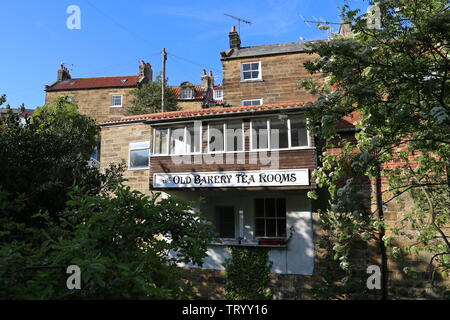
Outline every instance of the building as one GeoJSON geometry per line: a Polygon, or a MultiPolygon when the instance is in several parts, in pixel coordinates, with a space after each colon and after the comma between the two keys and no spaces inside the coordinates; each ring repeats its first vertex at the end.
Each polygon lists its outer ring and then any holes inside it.
{"type": "MultiPolygon", "coordinates": [[[[314,98],[296,86],[299,79],[307,75],[302,63],[311,58],[302,42],[241,48],[238,34],[233,27],[229,35],[230,49],[221,54],[223,67],[223,106],[202,109],[186,107],[179,111],[125,117],[101,123],[102,133],[101,165],[104,169],[111,163],[126,159],[128,170],[125,174],[129,185],[145,193],[162,192],[164,196],[174,196],[189,200],[203,198],[204,202],[197,208],[212,222],[223,242],[210,245],[203,267],[207,269],[223,270],[223,260],[229,256],[229,246],[263,246],[271,249],[269,255],[273,263],[272,271],[277,274],[312,275],[314,270],[313,205],[306,192],[317,188],[310,174],[317,166],[316,140],[307,132],[304,111],[304,103],[314,98]]],[[[186,97],[184,90],[191,90],[190,98],[194,97],[195,87],[188,82],[180,86],[182,98],[186,97]]],[[[207,80],[205,70],[202,79],[207,80]]]]}
{"type": "Polygon", "coordinates": [[[235,106],[241,105],[243,106],[293,102],[314,100],[314,97],[298,86],[299,79],[312,77],[303,66],[304,62],[312,58],[310,54],[305,53],[308,42],[298,42],[242,47],[239,36],[234,27],[229,34],[230,48],[221,53],[222,71],[223,69],[224,104],[235,106]]]}
{"type": "MultiPolygon", "coordinates": [[[[72,78],[68,69],[62,64],[58,70],[57,75],[57,80],[52,84],[45,86],[46,96],[45,102],[57,96],[67,96],[78,105],[80,113],[90,116],[100,123],[108,120],[119,119],[127,114],[127,109],[131,106],[133,97],[130,92],[143,84],[153,80],[153,71],[151,66],[148,62],[141,61],[139,65],[139,72],[135,75],[105,77],[83,78],[72,78]]],[[[179,108],[188,110],[199,109],[216,105],[222,103],[221,90],[221,86],[214,86],[214,79],[211,71],[208,75],[204,69],[201,78],[201,85],[194,85],[189,82],[184,82],[179,86],[169,86],[168,88],[174,91],[178,99],[178,104],[179,108]]]]}
{"type": "Polygon", "coordinates": [[[6,108],[0,108],[0,118],[4,117],[8,112],[9,111],[10,111],[14,114],[16,114],[19,116],[22,123],[26,123],[26,120],[30,118],[33,114],[34,110],[32,109],[25,109],[24,107],[14,108],[10,108],[12,107],[8,104],[4,107],[6,108]]]}
{"type": "Polygon", "coordinates": [[[72,78],[67,68],[62,64],[58,70],[57,75],[57,80],[52,84],[45,86],[46,96],[46,102],[57,96],[68,96],[71,100],[78,105],[79,112],[89,116],[100,122],[123,117],[126,113],[126,109],[130,106],[131,100],[131,91],[135,89],[141,84],[151,81],[153,72],[150,64],[141,60],[138,75],[106,77],[84,78],[72,78]]]}

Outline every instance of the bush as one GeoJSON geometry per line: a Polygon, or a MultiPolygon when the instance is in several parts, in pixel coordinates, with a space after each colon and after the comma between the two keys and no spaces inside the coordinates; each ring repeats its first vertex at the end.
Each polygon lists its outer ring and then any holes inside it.
{"type": "Polygon", "coordinates": [[[231,258],[225,260],[224,264],[225,268],[226,278],[225,295],[227,299],[234,300],[251,300],[270,299],[272,295],[268,286],[270,279],[270,272],[272,264],[268,256],[268,250],[264,248],[244,247],[231,247],[231,258]]]}
{"type": "MultiPolygon", "coordinates": [[[[171,198],[157,201],[157,195],[151,198],[120,184],[111,193],[107,192],[93,196],[76,187],[71,191],[66,210],[56,222],[46,214],[36,214],[31,219],[37,219],[44,228],[24,227],[24,225],[5,218],[0,220],[4,228],[3,236],[9,231],[22,230],[25,236],[23,240],[16,240],[0,245],[0,299],[171,299],[186,298],[190,293],[180,280],[178,262],[201,264],[209,242],[214,240],[210,224],[205,222],[200,215],[192,210],[191,203],[171,198]],[[69,265],[78,265],[81,270],[81,290],[68,290],[65,283],[69,276],[65,271],[69,265]],[[178,253],[175,257],[169,253],[174,251],[178,253]]],[[[5,193],[0,193],[0,197],[7,198],[5,193]]],[[[14,202],[11,206],[20,205],[14,202]]]]}

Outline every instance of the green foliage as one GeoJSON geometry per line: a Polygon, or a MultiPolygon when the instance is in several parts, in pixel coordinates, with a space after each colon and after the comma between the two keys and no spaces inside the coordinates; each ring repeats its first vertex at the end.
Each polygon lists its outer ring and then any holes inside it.
{"type": "Polygon", "coordinates": [[[26,125],[22,124],[18,116],[9,111],[5,118],[0,119],[0,131],[2,135],[0,142],[0,185],[12,200],[24,194],[26,199],[23,208],[20,212],[10,212],[6,210],[2,211],[3,216],[14,215],[18,221],[31,224],[31,212],[36,213],[40,210],[47,211],[51,216],[55,216],[64,209],[67,198],[67,189],[75,185],[86,187],[93,195],[105,187],[107,181],[122,170],[121,166],[113,168],[106,175],[101,173],[96,169],[86,165],[96,144],[98,128],[93,120],[76,112],[76,106],[62,97],[51,101],[48,105],[38,108],[32,119],[27,121],[26,125]]]}
{"type": "Polygon", "coordinates": [[[123,164],[112,165],[103,172],[89,166],[87,161],[94,146],[98,128],[92,120],[76,113],[76,107],[65,98],[59,98],[37,110],[33,119],[24,124],[10,111],[0,122],[0,162],[0,281],[0,299],[173,299],[187,297],[189,288],[181,283],[177,263],[201,264],[206,252],[206,245],[215,238],[210,226],[198,212],[193,211],[191,203],[173,198],[159,200],[157,195],[150,198],[123,185],[123,164]],[[70,290],[65,286],[69,276],[66,272],[68,265],[78,265],[81,269],[81,290],[70,290]]]}
{"type": "Polygon", "coordinates": [[[225,268],[226,278],[225,294],[227,299],[234,300],[245,300],[270,299],[272,295],[268,286],[270,279],[270,272],[272,264],[268,256],[268,250],[264,248],[238,247],[231,247],[231,258],[225,260],[224,264],[225,268]]]}
{"type": "MultiPolygon", "coordinates": [[[[22,241],[14,240],[1,246],[0,253],[0,298],[12,299],[173,299],[187,297],[187,289],[179,280],[177,262],[200,264],[206,253],[206,245],[214,239],[210,224],[205,222],[201,215],[193,211],[191,203],[171,198],[157,201],[159,194],[150,198],[119,183],[112,191],[93,195],[77,187],[73,188],[66,208],[58,221],[51,221],[46,214],[36,215],[32,218],[46,221],[43,229],[29,228],[24,230],[27,236],[22,241]],[[81,290],[68,290],[66,286],[66,268],[70,265],[78,265],[81,270],[81,290]]],[[[21,224],[7,223],[8,228],[24,228],[21,224]]]]}
{"type": "MultiPolygon", "coordinates": [[[[131,107],[127,109],[127,115],[134,115],[154,113],[161,112],[161,105],[162,89],[161,78],[159,75],[155,81],[150,81],[144,84],[138,88],[132,91],[133,98],[131,107]]],[[[172,111],[177,110],[177,97],[174,91],[167,87],[166,86],[165,95],[165,111],[172,111]]]]}
{"type": "Polygon", "coordinates": [[[383,206],[407,192],[411,193],[415,202],[415,209],[405,217],[405,224],[412,224],[414,230],[408,234],[417,243],[410,248],[417,252],[424,250],[438,255],[434,261],[440,270],[448,270],[448,257],[450,250],[448,235],[443,234],[443,227],[449,223],[450,130],[449,89],[450,62],[448,58],[450,31],[450,14],[447,0],[414,1],[402,0],[381,0],[376,2],[380,9],[381,29],[373,29],[368,22],[368,16],[346,6],[342,7],[342,18],[352,24],[353,32],[349,38],[337,37],[330,41],[312,44],[310,52],[317,54],[319,58],[304,65],[313,74],[321,74],[326,78],[323,83],[302,78],[299,84],[319,97],[316,102],[309,104],[309,129],[323,141],[325,152],[321,158],[321,166],[314,174],[320,187],[327,186],[333,201],[329,211],[322,213],[324,224],[331,232],[331,239],[337,241],[336,258],[343,260],[342,267],[347,269],[348,244],[353,238],[364,234],[366,238],[379,239],[385,227],[379,208],[373,212],[363,205],[368,199],[358,192],[358,184],[365,179],[373,179],[379,175],[387,178],[392,198],[383,198],[383,206]],[[336,127],[339,120],[356,113],[363,117],[356,125],[357,131],[355,144],[338,138],[336,127]],[[325,153],[331,148],[343,148],[339,154],[325,153]],[[384,165],[388,163],[396,163],[396,168],[384,165]]]}

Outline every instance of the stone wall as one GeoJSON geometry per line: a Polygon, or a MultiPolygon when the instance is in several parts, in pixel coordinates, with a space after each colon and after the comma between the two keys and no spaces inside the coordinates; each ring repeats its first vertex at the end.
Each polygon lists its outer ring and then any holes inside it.
{"type": "Polygon", "coordinates": [[[70,90],[62,91],[51,91],[46,93],[46,103],[51,99],[58,96],[67,96],[72,97],[72,101],[78,105],[79,111],[80,113],[91,117],[100,123],[108,120],[122,118],[125,114],[126,108],[130,106],[132,98],[130,92],[135,88],[107,88],[103,89],[70,90]],[[111,107],[111,95],[122,95],[122,107],[111,107]]]}
{"type": "Polygon", "coordinates": [[[304,67],[303,63],[314,58],[313,56],[303,53],[288,54],[239,59],[222,60],[223,76],[224,103],[234,106],[241,106],[241,100],[252,99],[263,99],[263,104],[269,104],[285,102],[309,101],[313,100],[313,96],[297,86],[300,78],[311,78],[311,76],[304,67]],[[240,64],[244,62],[256,62],[261,61],[262,80],[248,81],[241,81],[241,75],[240,64]]]}
{"type": "Polygon", "coordinates": [[[123,159],[126,164],[126,170],[123,177],[129,180],[125,184],[145,194],[150,194],[149,188],[150,174],[150,170],[128,170],[129,148],[129,143],[142,142],[151,140],[151,128],[149,125],[140,123],[141,124],[130,124],[118,125],[110,127],[102,127],[101,134],[101,150],[100,155],[101,169],[103,170],[108,167],[110,163],[120,163],[123,159]]]}

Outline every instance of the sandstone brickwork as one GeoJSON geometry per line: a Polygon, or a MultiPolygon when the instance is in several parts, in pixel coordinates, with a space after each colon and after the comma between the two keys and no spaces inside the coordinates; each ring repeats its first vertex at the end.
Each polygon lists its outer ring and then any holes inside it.
{"type": "Polygon", "coordinates": [[[291,53],[289,54],[257,57],[241,59],[222,60],[224,97],[224,103],[233,106],[240,106],[242,100],[253,99],[263,99],[262,104],[269,104],[285,102],[309,101],[315,98],[303,89],[299,88],[298,83],[301,78],[310,78],[311,76],[304,67],[303,63],[315,57],[305,53],[291,53]],[[261,61],[261,66],[262,80],[245,81],[241,81],[241,63],[246,62],[257,62],[261,61]]]}
{"type": "Polygon", "coordinates": [[[101,133],[101,156],[100,161],[102,170],[108,167],[112,162],[117,164],[124,160],[126,164],[126,170],[124,173],[124,177],[128,180],[125,184],[145,194],[150,194],[149,188],[150,174],[150,170],[128,170],[129,160],[129,144],[139,142],[150,141],[151,137],[151,128],[148,124],[139,124],[123,125],[111,127],[103,127],[101,133]]]}
{"type": "Polygon", "coordinates": [[[91,117],[100,123],[106,121],[120,118],[124,116],[128,107],[130,107],[132,98],[130,93],[135,88],[104,88],[100,89],[69,90],[63,91],[51,91],[46,93],[46,103],[52,98],[60,96],[68,96],[72,98],[72,101],[78,105],[78,109],[80,113],[91,117]],[[122,95],[122,107],[111,107],[111,95],[122,95]]]}

